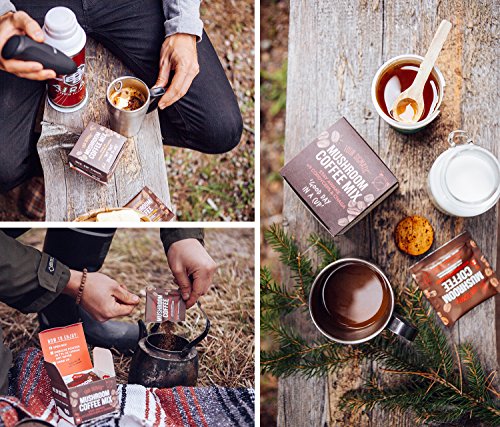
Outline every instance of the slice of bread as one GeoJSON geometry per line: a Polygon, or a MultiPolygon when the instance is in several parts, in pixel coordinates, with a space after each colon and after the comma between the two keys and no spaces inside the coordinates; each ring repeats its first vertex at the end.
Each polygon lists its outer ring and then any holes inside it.
{"type": "Polygon", "coordinates": [[[141,217],[139,213],[131,209],[123,209],[116,211],[99,213],[96,218],[96,222],[115,222],[113,221],[120,222],[124,221],[133,222],[141,222],[141,217]]]}
{"type": "Polygon", "coordinates": [[[413,215],[405,218],[398,223],[395,232],[395,239],[397,247],[403,252],[413,256],[421,255],[428,251],[432,245],[434,237],[434,232],[432,226],[426,218],[417,215],[413,215]]]}

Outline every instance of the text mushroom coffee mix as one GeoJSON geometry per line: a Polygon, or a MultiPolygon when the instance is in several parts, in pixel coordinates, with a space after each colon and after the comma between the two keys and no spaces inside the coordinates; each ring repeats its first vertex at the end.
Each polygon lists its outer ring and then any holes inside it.
{"type": "Polygon", "coordinates": [[[69,154],[68,158],[70,167],[87,176],[103,184],[108,184],[116,168],[123,151],[126,142],[126,138],[119,134],[109,129],[94,122],[90,122],[85,129],[69,154]]]}
{"type": "Polygon", "coordinates": [[[344,117],[323,132],[281,169],[281,174],[301,200],[328,231],[334,236],[345,232],[364,217],[398,187],[398,180],[378,156],[344,117]]]}
{"type": "Polygon", "coordinates": [[[160,290],[153,287],[148,287],[146,290],[146,297],[145,320],[146,323],[159,323],[167,321],[172,322],[179,322],[185,320],[186,310],[186,306],[185,302],[182,298],[179,291],[175,290],[160,290]]]}
{"type": "Polygon", "coordinates": [[[71,424],[78,425],[114,413],[118,410],[118,403],[117,386],[112,354],[110,350],[97,347],[93,348],[93,363],[88,349],[83,329],[82,322],[72,325],[45,330],[39,333],[39,337],[44,359],[45,368],[50,379],[52,396],[58,409],[59,415],[71,424]]]}
{"type": "Polygon", "coordinates": [[[487,299],[497,294],[499,281],[491,266],[468,232],[464,232],[435,251],[414,265],[410,269],[413,277],[436,311],[438,316],[445,325],[450,327],[463,315],[487,299]]]}

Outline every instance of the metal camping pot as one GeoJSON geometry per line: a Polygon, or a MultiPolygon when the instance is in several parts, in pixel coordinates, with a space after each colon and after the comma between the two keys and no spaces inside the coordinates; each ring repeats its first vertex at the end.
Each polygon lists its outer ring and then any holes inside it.
{"type": "Polygon", "coordinates": [[[128,383],[133,384],[139,384],[146,387],[167,388],[178,386],[196,386],[198,375],[198,355],[196,347],[208,334],[210,327],[210,320],[198,302],[198,306],[206,320],[205,330],[196,338],[191,342],[180,336],[174,335],[175,339],[172,350],[166,350],[158,347],[164,333],[153,333],[141,339],[132,360],[129,373],[128,383]]]}

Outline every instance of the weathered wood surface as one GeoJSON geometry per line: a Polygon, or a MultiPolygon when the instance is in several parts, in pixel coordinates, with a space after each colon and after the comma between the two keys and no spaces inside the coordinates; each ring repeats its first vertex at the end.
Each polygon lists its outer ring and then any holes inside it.
{"type": "Polygon", "coordinates": [[[101,184],[68,167],[68,154],[81,133],[90,120],[109,127],[109,121],[105,97],[107,84],[119,76],[131,74],[120,61],[102,46],[90,39],[87,43],[87,89],[89,93],[89,99],[86,106],[74,113],[59,113],[46,103],[44,113],[41,137],[38,144],[38,150],[43,167],[46,190],[46,221],[70,221],[91,210],[106,207],[122,207],[146,185],[168,206],[171,207],[159,122],[157,112],[148,114],[137,137],[129,138],[116,170],[108,185],[101,184]]]}
{"type": "MultiPolygon", "coordinates": [[[[368,1],[321,1],[291,0],[289,40],[285,161],[289,160],[323,130],[344,115],[388,165],[401,182],[399,190],[346,235],[335,239],[343,256],[355,256],[372,259],[386,272],[394,287],[400,289],[412,282],[407,268],[416,261],[396,250],[392,233],[399,219],[411,214],[420,214],[429,218],[436,231],[434,249],[464,230],[469,230],[492,263],[496,262],[498,207],[476,218],[462,219],[445,216],[436,210],[427,196],[425,184],[428,171],[433,161],[446,147],[446,136],[454,129],[465,129],[473,136],[476,142],[499,155],[498,115],[485,114],[485,109],[498,104],[498,42],[497,23],[494,18],[495,1],[469,2],[433,0],[408,2],[368,1]],[[440,117],[424,131],[408,136],[397,133],[378,117],[371,102],[370,89],[373,76],[380,65],[391,57],[405,53],[424,54],[442,18],[451,20],[453,27],[437,63],[447,81],[440,117]]],[[[377,410],[363,414],[353,414],[339,410],[338,402],[343,393],[362,384],[360,376],[376,370],[376,365],[356,367],[328,377],[310,380],[294,377],[280,380],[278,400],[278,426],[415,426],[410,416],[399,416],[377,410]]],[[[448,334],[455,343],[469,341],[480,351],[482,360],[490,371],[497,368],[494,299],[490,299],[462,318],[448,334]]],[[[306,247],[305,236],[312,232],[326,233],[313,218],[289,187],[285,185],[284,204],[285,225],[306,247]]],[[[295,315],[290,321],[312,337],[317,336],[308,317],[295,315]]]]}

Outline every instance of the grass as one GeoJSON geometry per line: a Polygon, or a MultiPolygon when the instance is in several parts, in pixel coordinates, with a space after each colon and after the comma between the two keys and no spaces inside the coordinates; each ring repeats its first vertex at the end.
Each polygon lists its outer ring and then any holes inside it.
{"type": "MultiPolygon", "coordinates": [[[[214,385],[233,387],[254,387],[254,237],[252,229],[233,229],[227,230],[206,230],[206,246],[213,259],[218,263],[218,268],[211,291],[200,300],[212,323],[210,334],[197,348],[200,355],[199,385],[205,386],[214,385]]],[[[121,229],[117,232],[101,272],[126,285],[132,291],[144,297],[144,288],[148,285],[173,287],[173,281],[159,237],[159,231],[155,229],[121,229]]],[[[37,336],[38,324],[35,314],[24,315],[0,303],[0,324],[4,333],[4,341],[15,353],[29,346],[40,347],[37,336]]],[[[175,332],[192,339],[204,329],[204,322],[196,308],[188,310],[186,321],[175,332]]],[[[115,354],[114,358],[118,381],[124,384],[127,380],[130,358],[115,354]]],[[[45,231],[40,229],[34,229],[22,236],[22,241],[41,249],[45,231]]],[[[136,321],[144,317],[144,300],[139,306],[126,320],[136,321]]]]}

